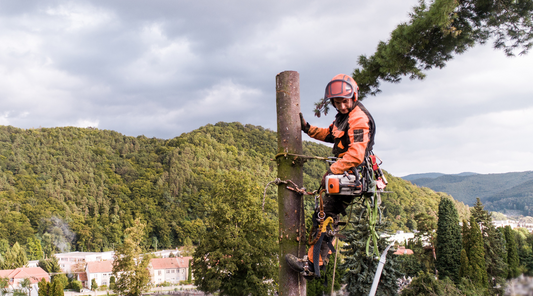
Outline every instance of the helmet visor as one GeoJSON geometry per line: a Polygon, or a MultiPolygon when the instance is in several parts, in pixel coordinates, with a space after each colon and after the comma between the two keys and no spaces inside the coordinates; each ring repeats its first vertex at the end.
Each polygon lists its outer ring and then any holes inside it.
{"type": "Polygon", "coordinates": [[[346,81],[344,80],[331,80],[326,87],[325,94],[325,99],[329,99],[338,97],[341,98],[352,98],[354,95],[354,89],[352,85],[346,81]]]}

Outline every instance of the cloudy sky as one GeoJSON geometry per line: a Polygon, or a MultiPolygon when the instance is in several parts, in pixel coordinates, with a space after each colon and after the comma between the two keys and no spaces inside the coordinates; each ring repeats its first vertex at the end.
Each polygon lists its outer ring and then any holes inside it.
{"type": "MultiPolygon", "coordinates": [[[[257,1],[207,0],[96,1],[58,0],[0,0],[0,124],[24,128],[75,126],[114,130],[129,136],[143,135],[167,139],[219,121],[248,123],[276,130],[275,95],[275,75],[287,69],[300,72],[302,113],[313,125],[328,126],[334,118],[333,113],[324,118],[313,118],[313,103],[322,97],[325,85],[337,73],[353,73],[359,54],[372,55],[380,39],[386,41],[397,24],[408,20],[408,13],[418,0],[330,1],[290,0],[257,1]]],[[[489,45],[476,47],[451,61],[444,69],[428,71],[425,81],[404,79],[400,84],[382,84],[383,93],[363,101],[378,123],[375,151],[384,161],[383,167],[396,176],[427,172],[458,173],[462,172],[495,173],[533,170],[533,55],[509,58],[489,45]]]]}

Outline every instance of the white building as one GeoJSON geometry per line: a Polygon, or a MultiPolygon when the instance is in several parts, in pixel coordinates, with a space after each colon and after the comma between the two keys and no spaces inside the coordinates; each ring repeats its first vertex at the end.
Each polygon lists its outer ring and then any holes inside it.
{"type": "Polygon", "coordinates": [[[151,259],[149,267],[151,275],[151,280],[153,284],[160,284],[166,282],[173,284],[177,284],[181,281],[187,280],[189,263],[189,260],[192,260],[192,257],[176,257],[174,258],[155,258],[151,259]]]}
{"type": "Polygon", "coordinates": [[[163,250],[149,253],[152,254],[156,257],[165,258],[169,258],[171,253],[176,257],[179,257],[181,253],[178,249],[174,249],[176,250],[163,250]]]}
{"type": "Polygon", "coordinates": [[[516,221],[508,220],[493,220],[493,225],[497,228],[502,227],[511,226],[512,229],[516,228],[518,225],[516,221]]]}
{"type": "Polygon", "coordinates": [[[493,220],[493,224],[496,228],[509,226],[513,229],[518,228],[526,228],[529,232],[533,231],[533,224],[519,221],[507,220],[493,220]]]}
{"type": "Polygon", "coordinates": [[[395,235],[387,235],[385,234],[381,236],[383,237],[387,237],[387,240],[390,242],[396,242],[400,244],[402,244],[409,240],[414,238],[414,233],[406,233],[403,231],[398,230],[395,235]]]}
{"type": "Polygon", "coordinates": [[[86,274],[87,280],[84,287],[91,289],[92,280],[95,279],[96,283],[99,287],[103,285],[109,286],[111,276],[113,276],[112,271],[113,265],[113,261],[97,261],[93,262],[88,262],[86,265],[86,274]]]}
{"type": "Polygon", "coordinates": [[[62,271],[69,274],[76,273],[80,273],[85,271],[85,267],[86,263],[90,262],[105,261],[113,261],[114,251],[109,251],[107,252],[73,252],[56,254],[54,255],[57,259],[62,271]]]}

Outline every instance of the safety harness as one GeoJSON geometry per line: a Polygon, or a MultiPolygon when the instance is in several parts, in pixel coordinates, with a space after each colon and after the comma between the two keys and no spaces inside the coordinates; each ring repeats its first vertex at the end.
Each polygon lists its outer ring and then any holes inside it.
{"type": "MultiPolygon", "coordinates": [[[[350,205],[353,206],[354,197],[360,197],[359,202],[363,203],[363,209],[359,216],[360,221],[365,215],[371,234],[367,239],[366,250],[367,256],[370,256],[369,248],[371,240],[373,244],[373,254],[379,255],[377,244],[378,236],[375,230],[375,225],[381,221],[381,211],[379,207],[381,203],[380,194],[388,183],[380,167],[382,160],[370,151],[361,165],[339,175],[327,175],[325,181],[325,188],[320,188],[312,192],[307,192],[304,188],[300,188],[291,180],[283,181],[278,178],[266,185],[263,196],[263,208],[265,200],[267,187],[271,184],[286,184],[287,189],[303,195],[315,195],[315,212],[312,219],[313,227],[308,240],[312,250],[300,260],[304,262],[303,276],[307,278],[320,277],[320,264],[321,258],[320,253],[322,244],[326,243],[330,251],[336,254],[336,250],[332,242],[332,237],[339,237],[339,225],[345,225],[347,222],[340,222],[338,214],[335,218],[327,216],[324,210],[324,193],[331,196],[346,197],[351,197],[350,205]]],[[[293,162],[300,161],[306,161],[310,159],[322,160],[333,164],[339,158],[333,157],[326,157],[308,156],[289,153],[279,153],[274,157],[293,157],[293,162]]],[[[351,207],[348,219],[350,222],[352,211],[351,207]]]]}
{"type": "Polygon", "coordinates": [[[378,237],[374,227],[379,222],[377,217],[382,215],[379,206],[381,202],[379,192],[383,190],[388,183],[380,167],[381,160],[371,152],[365,159],[365,162],[357,168],[353,168],[341,175],[328,175],[325,179],[325,189],[320,190],[315,197],[315,212],[313,216],[313,229],[310,234],[308,242],[312,249],[303,260],[311,259],[312,267],[307,264],[304,265],[303,275],[307,277],[320,277],[320,268],[322,244],[326,243],[329,250],[333,253],[337,253],[332,241],[333,237],[338,236],[338,226],[344,223],[339,221],[339,216],[337,215],[336,219],[327,216],[324,210],[324,194],[341,197],[345,196],[349,196],[353,198],[360,197],[364,206],[362,211],[360,217],[366,212],[366,216],[371,234],[368,238],[366,248],[367,256],[370,256],[369,249],[371,239],[374,246],[373,253],[378,254],[377,243],[378,237]]]}

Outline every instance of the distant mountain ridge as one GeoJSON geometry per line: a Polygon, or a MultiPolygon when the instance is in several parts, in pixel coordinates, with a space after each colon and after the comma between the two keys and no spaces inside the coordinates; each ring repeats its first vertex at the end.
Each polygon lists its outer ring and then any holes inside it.
{"type": "Polygon", "coordinates": [[[433,179],[446,175],[461,176],[466,176],[475,175],[478,173],[470,172],[464,172],[457,174],[448,174],[433,172],[429,173],[426,173],[412,174],[401,177],[403,179],[409,181],[426,178],[433,179]]]}
{"type": "Polygon", "coordinates": [[[533,212],[533,171],[526,171],[524,172],[514,172],[498,174],[487,174],[465,173],[450,175],[437,173],[415,174],[406,176],[402,178],[411,182],[416,185],[430,188],[436,191],[450,194],[457,200],[473,206],[478,196],[488,209],[502,212],[509,211],[519,211],[525,215],[531,215],[533,212]]]}

